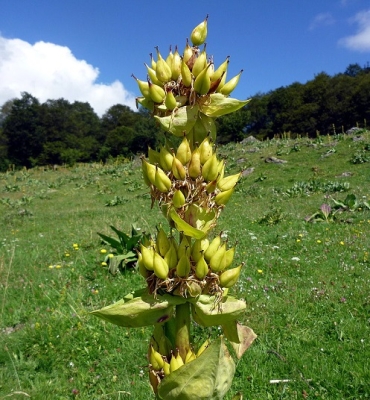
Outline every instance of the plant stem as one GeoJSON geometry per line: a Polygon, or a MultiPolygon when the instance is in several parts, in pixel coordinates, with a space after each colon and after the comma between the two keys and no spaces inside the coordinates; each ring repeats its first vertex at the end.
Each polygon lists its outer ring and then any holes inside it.
{"type": "Polygon", "coordinates": [[[187,353],[190,348],[190,305],[187,301],[186,303],[182,304],[176,306],[176,317],[175,315],[176,323],[176,347],[184,361],[187,353]]]}

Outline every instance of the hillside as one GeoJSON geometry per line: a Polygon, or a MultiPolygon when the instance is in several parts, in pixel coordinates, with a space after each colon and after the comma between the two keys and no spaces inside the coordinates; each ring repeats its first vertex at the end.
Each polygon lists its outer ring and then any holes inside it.
{"type": "MultiPolygon", "coordinates": [[[[370,397],[369,327],[370,235],[370,131],[359,130],[351,135],[340,134],[294,139],[285,138],[219,146],[216,151],[227,160],[227,174],[244,169],[244,175],[220,219],[218,229],[223,230],[230,243],[238,242],[235,263],[246,262],[236,290],[248,303],[244,322],[258,334],[258,338],[239,363],[231,394],[241,390],[246,398],[263,399],[300,399],[304,397],[326,399],[357,399],[370,397]],[[319,209],[325,203],[333,210],[326,214],[319,209]],[[271,384],[272,379],[289,379],[286,383],[271,384]],[[343,202],[342,210],[335,209],[336,202],[343,202]]],[[[0,174],[0,283],[1,287],[0,350],[0,397],[27,395],[35,399],[57,398],[106,399],[144,399],[149,391],[145,367],[149,330],[129,330],[106,324],[90,316],[88,312],[113,302],[132,290],[143,286],[143,278],[132,268],[112,276],[102,263],[111,249],[100,241],[97,231],[111,236],[110,224],[128,233],[132,225],[152,234],[160,221],[167,230],[164,217],[155,205],[151,210],[148,189],[142,181],[139,158],[126,163],[119,158],[108,163],[77,164],[69,167],[23,169],[0,174]]],[[[217,334],[217,329],[208,329],[211,338],[217,334]]]]}

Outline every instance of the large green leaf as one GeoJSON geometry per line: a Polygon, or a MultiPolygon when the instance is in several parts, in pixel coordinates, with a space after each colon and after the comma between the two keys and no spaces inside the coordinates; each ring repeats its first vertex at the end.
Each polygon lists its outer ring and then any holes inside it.
{"type": "Polygon", "coordinates": [[[110,227],[117,235],[119,239],[123,246],[124,247],[126,247],[127,243],[130,238],[127,234],[119,230],[113,226],[110,226],[110,227]]]}
{"type": "Polygon", "coordinates": [[[184,106],[174,110],[172,114],[168,116],[164,117],[154,116],[164,130],[173,134],[179,137],[183,137],[184,133],[188,133],[194,126],[198,116],[198,112],[199,108],[197,104],[193,106],[184,106]]]}
{"type": "Polygon", "coordinates": [[[98,232],[97,234],[102,238],[105,243],[110,245],[113,248],[120,254],[123,252],[123,248],[121,242],[115,239],[103,234],[98,232]]]}
{"type": "Polygon", "coordinates": [[[235,364],[230,355],[222,338],[218,338],[196,359],[184,365],[163,379],[158,388],[158,398],[165,400],[222,400],[230,387],[235,371],[235,364]]]}
{"type": "Polygon", "coordinates": [[[200,325],[206,327],[222,325],[225,325],[235,321],[243,315],[246,307],[245,301],[237,299],[231,296],[223,297],[220,303],[216,303],[215,296],[201,295],[196,301],[192,302],[192,311],[193,319],[200,325]]]}
{"type": "Polygon", "coordinates": [[[209,96],[209,102],[202,105],[200,111],[210,117],[217,117],[228,114],[234,112],[238,110],[247,104],[251,99],[243,100],[243,101],[232,98],[226,97],[220,93],[214,93],[209,96]]]}
{"type": "Polygon", "coordinates": [[[146,288],[129,295],[115,303],[99,310],[92,311],[91,314],[116,325],[127,327],[140,327],[153,325],[160,322],[163,322],[169,319],[173,316],[174,307],[185,302],[184,298],[177,296],[165,295],[155,298],[153,294],[149,294],[146,288]]]}
{"type": "Polygon", "coordinates": [[[110,226],[112,230],[116,233],[121,243],[123,248],[127,250],[132,250],[136,245],[138,243],[142,236],[140,233],[133,234],[130,236],[114,227],[115,226],[110,226]]]}
{"type": "Polygon", "coordinates": [[[129,250],[134,250],[132,249],[136,248],[142,237],[141,233],[140,235],[137,235],[130,237],[126,244],[126,249],[129,250]]]}

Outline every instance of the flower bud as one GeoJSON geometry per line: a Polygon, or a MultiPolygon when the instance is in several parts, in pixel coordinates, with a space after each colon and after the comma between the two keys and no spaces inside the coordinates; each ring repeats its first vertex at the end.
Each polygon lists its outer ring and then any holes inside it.
{"type": "Polygon", "coordinates": [[[207,25],[208,15],[207,15],[204,21],[194,28],[191,34],[190,38],[194,46],[198,46],[204,43],[206,39],[207,35],[207,25]]]}

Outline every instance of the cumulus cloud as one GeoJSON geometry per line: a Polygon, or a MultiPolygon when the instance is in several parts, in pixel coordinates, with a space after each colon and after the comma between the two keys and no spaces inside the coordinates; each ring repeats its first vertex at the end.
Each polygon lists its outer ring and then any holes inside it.
{"type": "Polygon", "coordinates": [[[330,13],[321,13],[317,15],[316,15],[309,27],[310,30],[312,30],[320,26],[326,26],[331,25],[335,23],[335,21],[333,17],[330,13]]]}
{"type": "Polygon", "coordinates": [[[356,34],[349,36],[340,39],[339,44],[351,50],[357,51],[364,52],[370,51],[370,9],[368,10],[357,13],[355,17],[351,21],[352,23],[356,23],[358,26],[356,34]]]}
{"type": "Polygon", "coordinates": [[[54,44],[41,41],[34,44],[18,39],[8,39],[0,36],[0,106],[11,98],[19,98],[22,92],[28,92],[43,102],[49,99],[63,98],[72,102],[76,101],[89,102],[97,114],[101,116],[108,108],[117,103],[123,104],[135,109],[135,100],[134,95],[126,90],[121,82],[117,80],[109,84],[98,83],[99,70],[83,60],[79,60],[74,56],[69,48],[54,44]]]}

